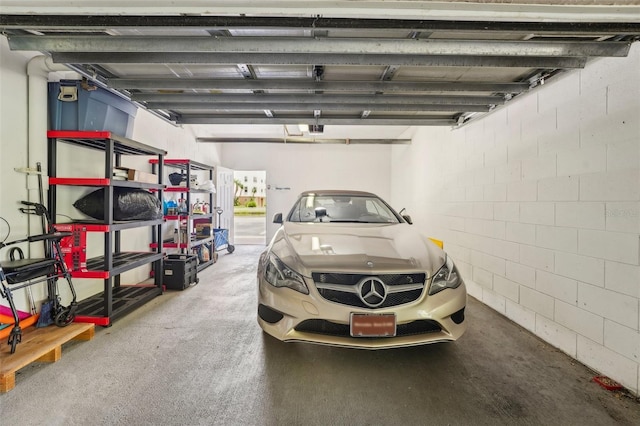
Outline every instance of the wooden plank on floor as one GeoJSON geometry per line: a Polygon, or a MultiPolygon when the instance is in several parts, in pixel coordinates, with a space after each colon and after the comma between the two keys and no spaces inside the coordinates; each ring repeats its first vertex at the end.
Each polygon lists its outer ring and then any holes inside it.
{"type": "Polygon", "coordinates": [[[17,346],[14,354],[10,353],[10,347],[5,341],[1,342],[0,351],[0,393],[6,393],[15,387],[15,372],[35,361],[42,362],[56,362],[61,358],[61,346],[71,340],[91,340],[95,334],[94,324],[88,323],[73,323],[64,327],[50,326],[42,328],[29,327],[23,331],[22,340],[17,346]]]}

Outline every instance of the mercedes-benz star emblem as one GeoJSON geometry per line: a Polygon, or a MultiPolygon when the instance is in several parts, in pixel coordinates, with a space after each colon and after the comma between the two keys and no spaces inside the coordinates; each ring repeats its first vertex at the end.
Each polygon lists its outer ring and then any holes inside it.
{"type": "Polygon", "coordinates": [[[363,303],[369,307],[374,308],[382,305],[386,298],[387,294],[387,289],[384,283],[379,279],[375,277],[366,277],[359,282],[358,287],[358,294],[363,303]]]}

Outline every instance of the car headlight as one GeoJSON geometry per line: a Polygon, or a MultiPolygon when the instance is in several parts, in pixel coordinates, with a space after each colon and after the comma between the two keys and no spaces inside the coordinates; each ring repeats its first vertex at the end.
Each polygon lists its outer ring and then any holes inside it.
{"type": "Polygon", "coordinates": [[[461,280],[456,267],[450,257],[446,256],[445,263],[432,278],[429,291],[429,295],[433,295],[447,288],[456,288],[461,284],[461,280]]]}
{"type": "Polygon", "coordinates": [[[304,294],[309,294],[309,291],[301,275],[284,264],[278,257],[271,253],[268,256],[264,274],[264,277],[267,282],[275,287],[287,287],[304,294]]]}

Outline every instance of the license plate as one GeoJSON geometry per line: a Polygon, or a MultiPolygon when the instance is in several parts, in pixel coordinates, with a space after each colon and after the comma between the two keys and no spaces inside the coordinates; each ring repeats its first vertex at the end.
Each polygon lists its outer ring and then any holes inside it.
{"type": "Polygon", "coordinates": [[[352,337],[394,337],[396,334],[396,318],[395,314],[365,314],[351,313],[350,318],[350,333],[352,337]]]}

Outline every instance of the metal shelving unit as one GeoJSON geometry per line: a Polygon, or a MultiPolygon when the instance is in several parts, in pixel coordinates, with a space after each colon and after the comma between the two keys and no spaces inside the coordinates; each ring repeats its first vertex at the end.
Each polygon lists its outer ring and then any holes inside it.
{"type": "MultiPolygon", "coordinates": [[[[214,205],[212,192],[190,187],[191,183],[189,177],[193,171],[207,171],[209,180],[214,181],[214,166],[210,166],[196,161],[185,159],[164,159],[164,166],[178,169],[187,177],[185,186],[167,186],[164,192],[171,193],[181,193],[181,198],[185,198],[188,209],[188,213],[183,213],[175,215],[165,215],[165,221],[176,221],[180,224],[181,222],[185,221],[187,225],[187,234],[188,238],[186,242],[175,242],[171,240],[162,241],[162,245],[167,249],[179,249],[181,253],[191,253],[194,248],[210,243],[211,246],[209,260],[199,263],[197,268],[198,272],[214,263],[215,250],[213,246],[214,242],[213,230],[214,226],[214,214],[212,210],[214,205]],[[194,231],[194,219],[207,219],[211,224],[211,228],[212,236],[203,238],[196,238],[194,231]],[[194,214],[193,209],[193,194],[203,194],[206,198],[210,208],[208,212],[203,214],[194,214]]],[[[157,159],[151,159],[152,171],[156,173],[156,166],[159,164],[157,159]]],[[[161,238],[154,238],[151,247],[156,249],[161,238]]]]}
{"type": "Polygon", "coordinates": [[[57,200],[57,186],[104,187],[104,221],[89,220],[75,223],[84,227],[87,232],[98,232],[104,235],[104,255],[86,260],[86,267],[71,272],[73,278],[98,279],[104,280],[104,290],[80,302],[76,322],[88,322],[103,326],[107,326],[115,319],[133,310],[161,294],[163,290],[161,281],[164,257],[161,239],[163,219],[135,221],[114,221],[113,216],[113,196],[115,187],[138,188],[156,192],[161,201],[165,187],[162,183],[163,162],[166,151],[142,144],[133,140],[114,135],[107,131],[51,131],[47,133],[49,139],[48,158],[49,183],[50,187],[48,201],[52,217],[56,218],[57,200]],[[64,177],[57,177],[57,143],[65,143],[84,148],[104,151],[104,178],[64,177]],[[119,166],[123,155],[154,156],[158,173],[158,183],[150,183],[116,180],[112,179],[113,168],[119,166]],[[122,252],[121,247],[121,231],[140,227],[150,227],[157,242],[155,250],[148,252],[122,252]],[[153,285],[121,285],[120,274],[148,264],[152,265],[154,280],[153,285]]]}

